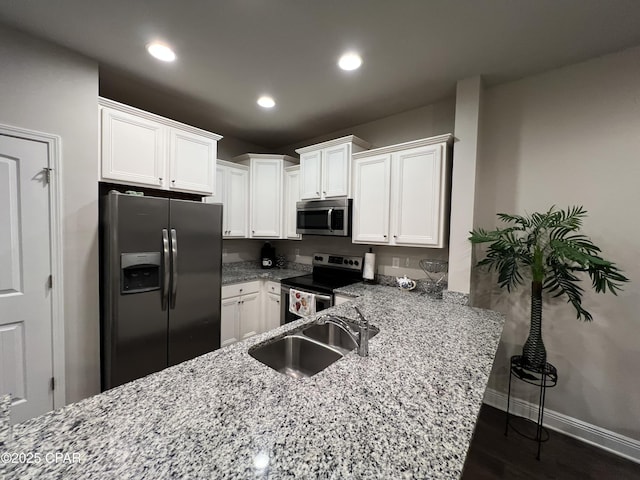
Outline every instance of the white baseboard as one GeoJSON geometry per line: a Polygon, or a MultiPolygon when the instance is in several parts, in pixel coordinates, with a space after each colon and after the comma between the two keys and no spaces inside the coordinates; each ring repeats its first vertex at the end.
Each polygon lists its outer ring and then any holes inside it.
{"type": "MultiPolygon", "coordinates": [[[[546,408],[545,407],[543,424],[548,428],[585,442],[640,464],[640,441],[630,438],[546,408]]],[[[535,422],[537,418],[537,405],[511,396],[510,413],[527,418],[535,422]]],[[[484,403],[501,410],[506,411],[507,405],[507,394],[487,388],[484,398],[484,403]]]]}

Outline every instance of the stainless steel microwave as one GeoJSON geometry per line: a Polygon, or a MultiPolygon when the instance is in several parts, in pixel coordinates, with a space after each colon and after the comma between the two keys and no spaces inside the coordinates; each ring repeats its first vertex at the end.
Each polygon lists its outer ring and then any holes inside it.
{"type": "Polygon", "coordinates": [[[351,225],[352,203],[351,199],[333,199],[331,200],[317,200],[298,202],[296,204],[296,233],[301,234],[336,236],[342,236],[347,237],[351,235],[351,225]]]}

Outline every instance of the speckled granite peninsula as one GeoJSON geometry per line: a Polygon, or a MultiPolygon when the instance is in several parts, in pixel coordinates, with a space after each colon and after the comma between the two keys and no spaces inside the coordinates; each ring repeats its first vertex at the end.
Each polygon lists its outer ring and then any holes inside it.
{"type": "Polygon", "coordinates": [[[502,330],[503,318],[497,313],[431,299],[422,295],[381,286],[365,287],[350,293],[363,296],[332,309],[335,313],[355,318],[351,304],[356,304],[381,332],[369,342],[370,357],[360,357],[354,351],[311,378],[294,380],[275,371],[247,355],[250,347],[314,320],[303,319],[15,426],[12,440],[6,445],[8,452],[47,454],[51,452],[78,453],[80,460],[74,463],[11,463],[0,466],[5,479],[93,478],[142,479],[185,478],[359,479],[402,478],[454,479],[460,476],[502,330]]]}

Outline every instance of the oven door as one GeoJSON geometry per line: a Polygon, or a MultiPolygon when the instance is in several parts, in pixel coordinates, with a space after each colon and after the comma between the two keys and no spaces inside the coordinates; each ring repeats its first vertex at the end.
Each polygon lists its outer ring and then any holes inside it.
{"type": "MultiPolygon", "coordinates": [[[[281,325],[292,322],[301,318],[303,318],[289,311],[290,293],[291,286],[281,285],[281,316],[280,321],[281,325]]],[[[334,305],[334,299],[333,295],[329,295],[317,293],[302,289],[296,288],[297,290],[304,291],[315,294],[316,312],[329,308],[334,305]]]]}

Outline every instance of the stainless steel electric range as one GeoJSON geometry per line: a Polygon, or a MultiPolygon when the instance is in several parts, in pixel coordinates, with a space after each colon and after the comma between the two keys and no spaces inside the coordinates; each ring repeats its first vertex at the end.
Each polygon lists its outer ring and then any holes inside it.
{"type": "Polygon", "coordinates": [[[289,311],[290,288],[314,294],[315,298],[316,312],[334,306],[334,297],[333,290],[362,280],[363,257],[338,255],[323,253],[315,253],[313,257],[313,270],[311,274],[288,278],[281,280],[281,324],[292,322],[301,317],[289,311]]]}

